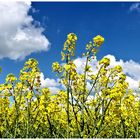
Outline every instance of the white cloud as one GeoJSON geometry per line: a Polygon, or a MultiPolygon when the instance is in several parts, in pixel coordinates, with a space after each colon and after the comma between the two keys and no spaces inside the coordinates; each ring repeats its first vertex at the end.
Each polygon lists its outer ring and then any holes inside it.
{"type": "Polygon", "coordinates": [[[86,58],[78,58],[74,60],[74,64],[75,64],[77,68],[77,72],[79,73],[83,73],[83,68],[85,64],[86,58]]]}
{"type": "Polygon", "coordinates": [[[128,83],[129,81],[129,86],[133,89],[138,89],[139,83],[139,81],[135,80],[132,78],[128,76],[127,75],[126,80],[128,83]]]}
{"type": "MultiPolygon", "coordinates": [[[[80,58],[80,57],[76,59],[75,58],[74,62],[77,68],[77,72],[79,73],[83,73],[84,68],[86,63],[86,57],[80,58]]],[[[95,58],[92,62],[89,62],[90,67],[91,65],[91,69],[93,72],[97,72],[97,71],[96,67],[98,63],[96,57],[95,58]]]]}
{"type": "Polygon", "coordinates": [[[123,71],[127,76],[126,80],[129,84],[130,88],[135,89],[139,88],[138,87],[138,84],[140,80],[140,64],[132,60],[126,61],[121,60],[123,59],[117,60],[116,60],[115,56],[109,54],[109,55],[104,56],[110,58],[111,62],[110,60],[110,66],[113,67],[117,65],[118,65],[122,66],[123,70],[123,71]]]}
{"type": "Polygon", "coordinates": [[[129,10],[130,12],[135,11],[140,12],[140,3],[134,3],[130,6],[129,10]]]}
{"type": "MultiPolygon", "coordinates": [[[[116,60],[115,56],[108,54],[110,55],[103,56],[106,57],[110,58],[110,67],[114,67],[114,66],[118,65],[122,66],[123,70],[123,71],[127,76],[126,80],[129,84],[130,88],[134,89],[134,90],[138,88],[138,84],[140,80],[140,64],[132,60],[126,61],[121,60],[123,59],[117,60],[116,60]]],[[[75,63],[77,67],[77,71],[78,73],[82,73],[83,71],[83,69],[85,65],[86,58],[82,57],[84,58],[79,58],[75,59],[74,63],[75,63]]],[[[92,66],[92,69],[95,74],[97,71],[96,67],[98,63],[96,57],[93,62],[90,63],[90,66],[92,66]]],[[[89,83],[88,86],[89,87],[90,87],[89,83]]]]}
{"type": "Polygon", "coordinates": [[[13,60],[19,59],[23,59],[28,55],[35,52],[46,51],[48,50],[49,42],[47,38],[42,34],[44,29],[40,27],[36,27],[35,22],[36,24],[36,22],[31,15],[28,15],[28,11],[32,8],[31,6],[31,2],[17,2],[11,1],[13,2],[7,1],[9,2],[0,1],[0,20],[1,18],[0,25],[0,59],[5,58],[9,58],[13,60]]]}
{"type": "Polygon", "coordinates": [[[48,87],[53,94],[58,92],[60,88],[60,86],[59,79],[55,80],[56,79],[45,78],[43,73],[41,73],[40,76],[41,84],[41,88],[46,87],[48,87]]]}
{"type": "Polygon", "coordinates": [[[60,89],[61,88],[55,87],[49,87],[50,90],[52,94],[57,94],[60,89]]]}

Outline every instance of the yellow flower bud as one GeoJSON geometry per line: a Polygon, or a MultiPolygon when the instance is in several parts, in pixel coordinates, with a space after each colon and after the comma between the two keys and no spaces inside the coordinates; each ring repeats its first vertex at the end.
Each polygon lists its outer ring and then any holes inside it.
{"type": "Polygon", "coordinates": [[[103,58],[103,59],[99,61],[99,65],[104,64],[105,66],[109,66],[110,64],[110,59],[106,57],[103,58]]]}
{"type": "Polygon", "coordinates": [[[97,45],[101,46],[103,44],[104,40],[104,38],[102,36],[98,35],[97,36],[93,38],[94,43],[97,45]]]}
{"type": "Polygon", "coordinates": [[[120,73],[122,71],[122,67],[119,65],[118,65],[114,67],[114,71],[115,70],[120,73]]]}

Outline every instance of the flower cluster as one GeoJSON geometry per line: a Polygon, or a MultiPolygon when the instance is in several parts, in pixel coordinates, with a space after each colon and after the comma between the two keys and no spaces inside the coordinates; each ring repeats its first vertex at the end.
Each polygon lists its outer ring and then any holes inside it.
{"type": "Polygon", "coordinates": [[[77,36],[73,33],[71,33],[67,35],[67,39],[64,44],[63,51],[65,52],[61,52],[62,60],[66,59],[69,60],[70,60],[70,57],[73,56],[74,56],[75,47],[77,39],[77,36]]]}
{"type": "Polygon", "coordinates": [[[97,36],[93,38],[93,40],[95,44],[95,45],[100,46],[103,44],[104,40],[104,39],[101,35],[97,35],[97,36]]]}

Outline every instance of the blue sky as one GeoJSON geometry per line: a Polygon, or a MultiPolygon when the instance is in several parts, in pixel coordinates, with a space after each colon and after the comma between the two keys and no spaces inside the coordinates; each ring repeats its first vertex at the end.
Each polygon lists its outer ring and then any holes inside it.
{"type": "MultiPolygon", "coordinates": [[[[0,82],[2,83],[8,73],[14,73],[17,77],[20,69],[23,67],[24,62],[30,58],[36,58],[39,62],[39,67],[46,77],[55,78],[55,74],[52,72],[52,68],[51,66],[54,61],[58,61],[61,62],[61,58],[60,53],[63,47],[64,42],[68,33],[73,32],[78,36],[78,40],[76,48],[76,53],[79,58],[85,49],[85,45],[96,35],[101,34],[105,39],[104,45],[101,47],[100,51],[97,56],[97,59],[101,59],[104,55],[105,56],[109,54],[114,55],[118,62],[121,58],[124,62],[132,60],[140,64],[140,54],[139,56],[140,48],[140,7],[139,3],[123,2],[34,2],[26,4],[24,6],[25,13],[27,14],[26,16],[22,13],[21,13],[28,23],[22,23],[23,21],[16,24],[13,22],[15,20],[14,16],[14,12],[12,18],[9,14],[9,24],[4,24],[7,20],[2,24],[0,24],[0,28],[5,27],[4,32],[8,33],[8,30],[13,27],[10,24],[11,19],[13,24],[17,25],[17,28],[14,25],[15,31],[18,27],[21,30],[27,28],[33,30],[39,29],[40,33],[34,38],[36,38],[44,36],[40,40],[45,42],[45,38],[50,43],[43,47],[39,51],[39,47],[44,46],[40,42],[39,46],[35,50],[33,49],[32,53],[28,54],[23,58],[19,56],[12,58],[15,54],[8,56],[8,51],[4,51],[6,48],[8,43],[3,41],[3,39],[0,39],[0,51],[5,53],[0,53],[0,64],[3,70],[1,75],[0,82]],[[41,28],[45,29],[42,33],[41,28]],[[30,26],[34,25],[33,29],[30,26]],[[28,20],[29,17],[33,19],[28,20]],[[4,44],[6,46],[1,46],[4,44]]],[[[27,41],[26,48],[29,45],[34,43],[34,39],[27,41]]],[[[35,35],[34,33],[26,32],[24,30],[25,35],[30,34],[30,37],[35,35]]],[[[17,42],[12,44],[16,45],[20,45],[20,41],[17,42]]],[[[24,41],[21,42],[23,49],[24,47],[24,41]]],[[[17,53],[21,53],[22,49],[17,51],[17,53]]],[[[0,37],[4,36],[1,32],[0,37]]],[[[0,10],[7,11],[4,8],[0,10]]],[[[17,48],[14,45],[13,50],[17,48]]],[[[19,4],[20,7],[23,4],[19,4]]],[[[2,16],[0,12],[0,18],[2,16]]],[[[28,53],[28,47],[26,51],[28,53]]],[[[18,12],[18,7],[16,12],[18,12]]],[[[20,15],[20,11],[18,14],[20,15]]],[[[8,7],[11,8],[12,6],[8,7]]]]}

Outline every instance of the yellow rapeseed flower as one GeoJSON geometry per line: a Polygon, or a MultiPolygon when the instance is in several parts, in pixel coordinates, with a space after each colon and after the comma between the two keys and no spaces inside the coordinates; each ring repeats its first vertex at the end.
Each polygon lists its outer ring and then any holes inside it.
{"type": "Polygon", "coordinates": [[[73,33],[69,33],[67,36],[68,40],[78,41],[77,40],[77,36],[73,33]]]}
{"type": "Polygon", "coordinates": [[[104,40],[104,38],[102,36],[98,35],[97,36],[93,38],[93,40],[96,45],[101,46],[103,44],[104,40]]]}
{"type": "Polygon", "coordinates": [[[60,66],[58,62],[54,62],[52,66],[53,70],[54,71],[58,71],[60,68],[60,66]]]}
{"type": "Polygon", "coordinates": [[[99,61],[99,65],[104,64],[105,66],[109,66],[110,64],[110,59],[106,57],[105,57],[99,61]]]}
{"type": "Polygon", "coordinates": [[[122,71],[122,67],[119,65],[118,65],[114,67],[115,70],[120,73],[122,71]]]}

